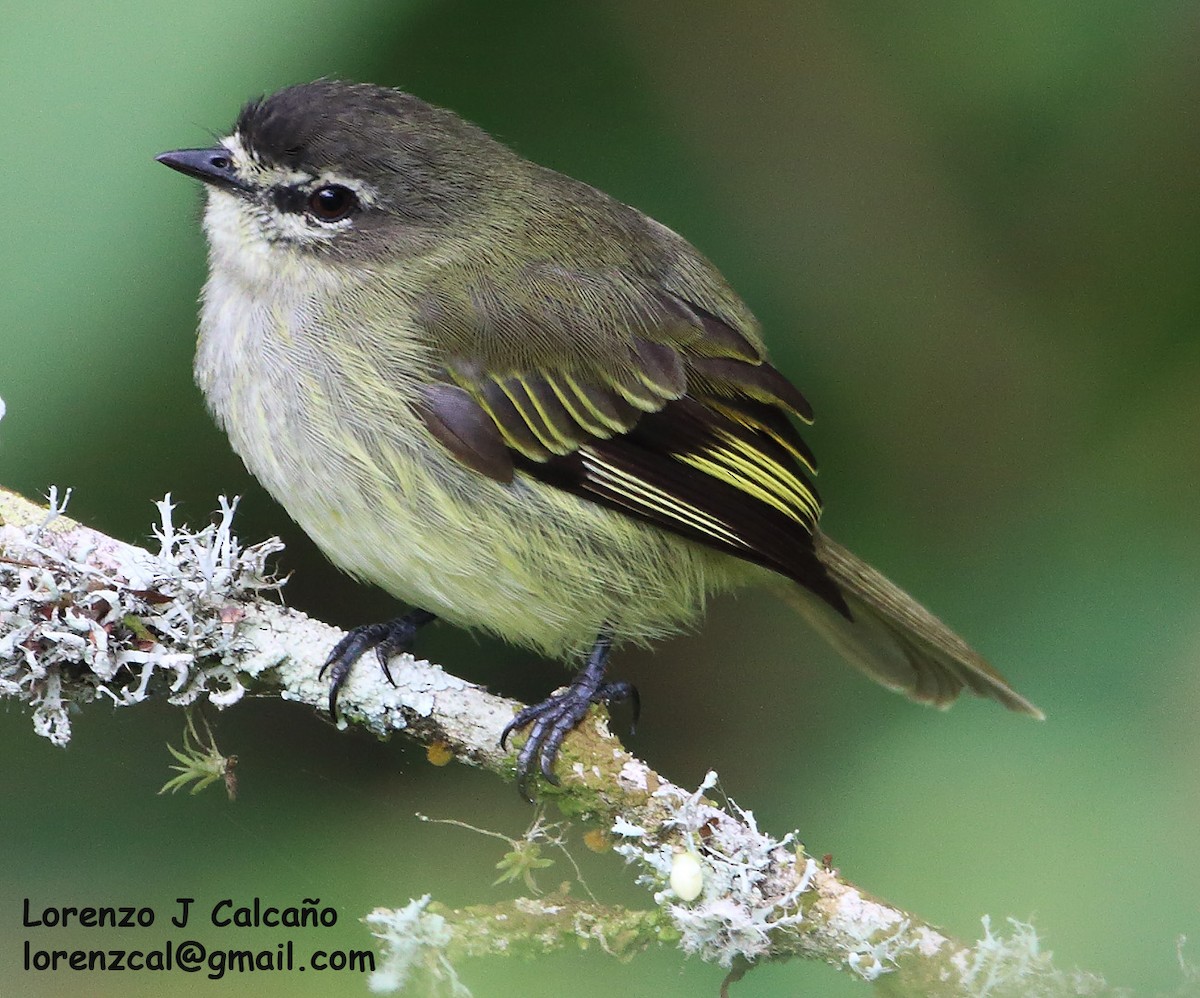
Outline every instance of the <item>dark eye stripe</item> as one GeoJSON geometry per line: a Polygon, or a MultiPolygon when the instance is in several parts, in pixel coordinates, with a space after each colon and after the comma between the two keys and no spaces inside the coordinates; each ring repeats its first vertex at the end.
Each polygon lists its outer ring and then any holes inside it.
{"type": "Polygon", "coordinates": [[[272,189],[273,200],[280,211],[288,213],[301,214],[305,211],[308,198],[308,192],[292,186],[277,186],[272,189]]]}
{"type": "Polygon", "coordinates": [[[285,213],[306,215],[318,221],[329,222],[339,221],[358,209],[360,201],[352,190],[342,185],[324,184],[314,189],[301,186],[277,186],[272,189],[272,198],[278,210],[285,213]]]}

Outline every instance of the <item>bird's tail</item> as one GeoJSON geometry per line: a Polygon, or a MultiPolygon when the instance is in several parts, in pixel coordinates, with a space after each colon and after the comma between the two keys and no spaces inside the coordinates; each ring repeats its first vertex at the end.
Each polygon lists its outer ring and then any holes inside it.
{"type": "Polygon", "coordinates": [[[789,584],[783,595],[839,653],[877,682],[914,700],[944,708],[950,706],[964,686],[977,695],[998,701],[1009,709],[1041,719],[1044,713],[1014,690],[990,664],[944,624],[885,577],[819,530],[814,541],[817,555],[845,599],[852,619],[848,619],[799,585],[789,584]]]}

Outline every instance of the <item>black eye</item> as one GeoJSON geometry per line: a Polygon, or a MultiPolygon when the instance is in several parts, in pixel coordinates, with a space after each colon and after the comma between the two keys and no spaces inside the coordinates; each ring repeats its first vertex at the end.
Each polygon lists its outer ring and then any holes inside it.
{"type": "Polygon", "coordinates": [[[349,216],[358,206],[358,199],[353,191],[343,185],[325,185],[314,191],[309,197],[307,203],[307,211],[314,218],[323,222],[337,222],[349,216]]]}

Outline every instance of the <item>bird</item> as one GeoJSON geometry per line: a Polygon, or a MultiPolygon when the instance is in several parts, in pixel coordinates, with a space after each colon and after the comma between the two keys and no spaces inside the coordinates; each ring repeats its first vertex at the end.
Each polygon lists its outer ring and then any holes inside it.
{"type": "Polygon", "coordinates": [[[411,608],[395,620],[353,628],[328,655],[331,713],[354,662],[373,647],[386,673],[389,656],[412,649],[419,629],[437,618],[582,666],[570,686],[517,713],[502,735],[528,728],[514,764],[522,794],[536,774],[557,783],[554,766],[562,742],[596,702],[637,696],[631,684],[605,678],[612,647],[652,642],[700,624],[707,601],[718,593],[758,586],[775,591],[850,663],[878,682],[919,702],[947,707],[963,689],[1035,718],[1043,715],[968,644],[910,596],[821,530],[816,462],[799,429],[814,419],[808,399],[771,363],[758,320],[713,264],[677,232],[587,184],[533,163],[461,117],[395,88],[323,79],[250,100],[215,146],[162,153],[157,161],[204,183],[208,258],[194,371],[209,408],[252,474],[342,571],[380,587],[411,608]]]}

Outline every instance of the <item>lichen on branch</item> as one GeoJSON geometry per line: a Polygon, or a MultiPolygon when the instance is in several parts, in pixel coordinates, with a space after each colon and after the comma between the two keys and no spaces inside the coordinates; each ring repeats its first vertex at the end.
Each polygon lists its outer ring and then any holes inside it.
{"type": "MultiPolygon", "coordinates": [[[[712,800],[715,773],[693,792],[674,785],[625,750],[607,729],[605,713],[597,708],[565,741],[557,767],[560,785],[536,781],[536,795],[589,826],[631,865],[650,896],[644,912],[563,898],[520,899],[500,905],[448,910],[424,898],[398,909],[377,909],[366,921],[381,942],[386,971],[372,981],[381,990],[425,973],[446,994],[465,994],[451,960],[484,952],[517,952],[532,946],[595,945],[624,959],[647,945],[671,944],[739,975],[756,961],[798,958],[821,959],[891,995],[1020,997],[1117,994],[1096,976],[1057,972],[1031,928],[1017,922],[1009,940],[990,933],[973,946],[958,943],[918,918],[866,894],[806,854],[792,833],[778,838],[759,829],[751,811],[712,800]]],[[[0,488],[0,695],[31,705],[35,731],[62,745],[71,737],[69,709],[102,697],[129,707],[157,694],[184,708],[203,699],[224,708],[251,691],[327,709],[328,689],[317,673],[341,632],[270,600],[280,585],[267,564],[282,546],[275,540],[243,547],[231,530],[236,503],[222,500],[214,521],[195,531],[175,525],[169,497],[160,502],[154,552],[123,543],[68,519],[55,490],[44,508],[0,488]]],[[[340,695],[341,725],[355,724],[384,737],[398,731],[426,745],[434,762],[456,759],[512,780],[515,744],[504,750],[499,736],[520,705],[445,673],[437,666],[403,654],[391,662],[392,685],[377,668],[356,668],[340,695]]]]}

